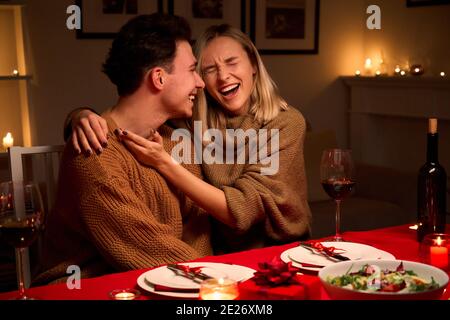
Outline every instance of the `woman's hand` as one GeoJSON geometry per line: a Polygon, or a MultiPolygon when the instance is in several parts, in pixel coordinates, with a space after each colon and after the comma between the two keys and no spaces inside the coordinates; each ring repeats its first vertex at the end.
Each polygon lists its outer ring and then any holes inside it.
{"type": "Polygon", "coordinates": [[[157,131],[152,130],[149,138],[147,139],[131,132],[125,130],[121,132],[120,137],[122,141],[138,161],[143,164],[150,166],[158,170],[163,166],[171,163],[172,159],[170,155],[164,150],[162,138],[157,131]]]}
{"type": "Polygon", "coordinates": [[[84,152],[89,155],[92,154],[92,148],[96,150],[99,154],[102,152],[104,147],[107,147],[107,139],[108,127],[106,121],[101,117],[88,109],[84,109],[72,115],[71,125],[72,123],[72,133],[69,140],[73,145],[75,149],[78,153],[84,152]]]}

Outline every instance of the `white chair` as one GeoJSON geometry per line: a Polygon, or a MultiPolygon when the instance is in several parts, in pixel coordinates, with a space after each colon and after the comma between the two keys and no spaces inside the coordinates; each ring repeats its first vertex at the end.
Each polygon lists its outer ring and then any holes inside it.
{"type": "MultiPolygon", "coordinates": [[[[64,147],[62,144],[57,146],[14,147],[8,149],[11,180],[14,184],[19,184],[25,181],[32,181],[38,184],[41,192],[46,213],[49,214],[51,210],[55,200],[59,167],[61,157],[64,147]]],[[[25,287],[28,288],[31,282],[30,256],[28,251],[24,260],[25,278],[25,287]]],[[[20,197],[13,196],[15,200],[14,207],[19,208],[25,204],[18,203],[20,197]]],[[[39,261],[40,252],[41,238],[37,242],[36,254],[39,261]]]]}

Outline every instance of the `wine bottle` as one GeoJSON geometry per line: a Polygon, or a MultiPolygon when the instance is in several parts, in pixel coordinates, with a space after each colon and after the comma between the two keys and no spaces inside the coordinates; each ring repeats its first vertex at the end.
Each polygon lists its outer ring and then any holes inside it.
{"type": "Polygon", "coordinates": [[[445,169],[438,163],[438,142],[437,119],[432,117],[429,121],[429,125],[427,137],[427,159],[425,164],[420,168],[418,178],[418,226],[417,235],[418,241],[421,241],[426,234],[433,233],[441,233],[445,232],[446,218],[446,205],[447,177],[445,169]]]}

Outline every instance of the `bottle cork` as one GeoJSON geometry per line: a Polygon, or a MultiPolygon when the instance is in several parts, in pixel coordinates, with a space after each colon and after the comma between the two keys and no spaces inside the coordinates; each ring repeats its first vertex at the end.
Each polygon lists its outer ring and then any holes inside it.
{"type": "Polygon", "coordinates": [[[436,134],[437,132],[437,119],[435,118],[430,118],[429,121],[429,125],[428,132],[432,134],[436,134]]]}

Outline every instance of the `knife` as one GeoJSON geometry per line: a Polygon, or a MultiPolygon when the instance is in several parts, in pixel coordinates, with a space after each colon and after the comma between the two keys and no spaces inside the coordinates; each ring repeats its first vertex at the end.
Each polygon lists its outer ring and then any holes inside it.
{"type": "Polygon", "coordinates": [[[300,243],[299,245],[308,250],[316,254],[320,254],[328,258],[333,258],[342,261],[346,261],[351,260],[351,259],[347,257],[340,254],[335,253],[329,254],[323,251],[320,251],[314,248],[311,244],[307,243],[300,243]]]}
{"type": "Polygon", "coordinates": [[[169,264],[168,263],[167,268],[173,271],[178,275],[185,277],[192,280],[193,281],[199,283],[203,281],[208,279],[212,279],[213,277],[207,275],[201,272],[197,272],[191,271],[185,266],[181,266],[177,264],[169,264]]]}

